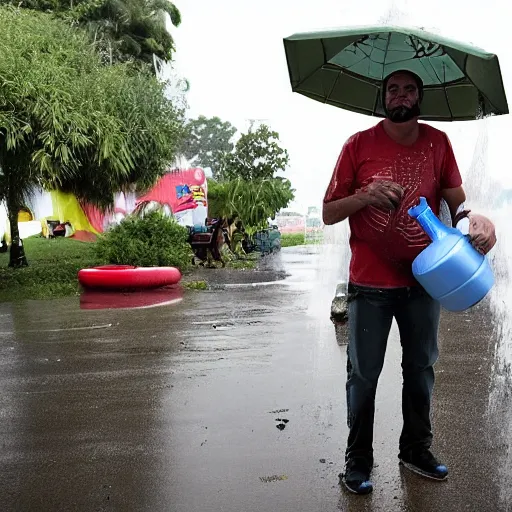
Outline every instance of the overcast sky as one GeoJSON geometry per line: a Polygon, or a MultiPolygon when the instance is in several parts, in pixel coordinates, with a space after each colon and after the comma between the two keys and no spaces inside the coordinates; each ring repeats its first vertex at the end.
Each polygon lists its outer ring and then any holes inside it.
{"type": "MultiPolygon", "coordinates": [[[[290,152],[290,166],[286,173],[296,190],[295,207],[304,210],[310,205],[320,205],[338,155],[345,140],[354,132],[374,125],[379,119],[352,113],[314,101],[291,91],[282,39],[294,33],[322,28],[387,23],[418,27],[475,45],[498,55],[509,103],[512,108],[512,44],[508,39],[510,32],[510,15],[505,0],[487,0],[481,3],[470,0],[432,0],[420,3],[404,0],[386,3],[378,0],[347,2],[339,0],[224,0],[175,0],[182,15],[182,25],[171,30],[176,41],[175,70],[190,81],[188,117],[217,116],[232,123],[241,130],[247,130],[249,119],[263,120],[279,133],[282,145],[290,152]]],[[[512,187],[512,165],[510,159],[512,121],[509,115],[490,119],[485,123],[489,139],[487,173],[507,187],[512,187]]],[[[463,176],[471,163],[482,122],[437,123],[433,125],[446,131],[451,139],[463,176]]]]}

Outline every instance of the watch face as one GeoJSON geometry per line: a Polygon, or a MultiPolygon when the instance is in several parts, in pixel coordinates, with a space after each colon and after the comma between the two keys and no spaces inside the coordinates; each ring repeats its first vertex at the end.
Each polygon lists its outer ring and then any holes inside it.
{"type": "Polygon", "coordinates": [[[469,233],[469,218],[463,218],[457,223],[456,228],[462,233],[466,235],[469,233]]]}

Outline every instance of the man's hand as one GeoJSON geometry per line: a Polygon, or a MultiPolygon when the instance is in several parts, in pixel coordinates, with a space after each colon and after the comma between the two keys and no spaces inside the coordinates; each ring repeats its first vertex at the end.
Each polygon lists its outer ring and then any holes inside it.
{"type": "Polygon", "coordinates": [[[402,198],[404,193],[404,188],[400,185],[394,182],[386,180],[376,180],[359,192],[365,195],[364,196],[365,204],[386,210],[392,210],[396,209],[402,198]]]}
{"type": "Polygon", "coordinates": [[[494,224],[485,216],[471,213],[469,216],[469,231],[470,241],[477,251],[485,255],[493,248],[497,241],[496,237],[494,224]]]}

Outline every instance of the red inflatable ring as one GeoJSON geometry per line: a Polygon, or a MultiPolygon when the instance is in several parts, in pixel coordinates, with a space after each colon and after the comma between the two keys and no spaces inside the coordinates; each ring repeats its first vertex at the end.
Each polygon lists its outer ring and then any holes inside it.
{"type": "Polygon", "coordinates": [[[107,265],[84,269],[81,269],[78,273],[78,279],[81,285],[86,288],[107,289],[144,289],[157,288],[175,284],[179,282],[182,276],[180,270],[174,267],[138,267],[126,265],[107,265]]]}

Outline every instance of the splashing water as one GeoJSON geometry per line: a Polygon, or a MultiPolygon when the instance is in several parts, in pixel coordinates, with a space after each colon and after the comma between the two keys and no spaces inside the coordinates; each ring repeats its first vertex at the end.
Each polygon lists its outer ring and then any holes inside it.
{"type": "Polygon", "coordinates": [[[512,430],[512,411],[509,406],[512,389],[512,311],[510,307],[512,303],[512,239],[508,234],[507,225],[512,214],[512,202],[506,200],[505,196],[500,193],[502,187],[490,178],[487,166],[488,146],[488,119],[481,121],[479,134],[472,163],[466,179],[466,191],[468,198],[468,204],[474,211],[487,216],[494,221],[498,243],[488,256],[495,275],[495,285],[486,299],[492,316],[494,346],[494,361],[488,407],[488,415],[492,424],[492,418],[498,414],[502,417],[500,437],[503,448],[500,472],[502,483],[500,487],[504,503],[510,502],[510,484],[512,484],[512,452],[509,441],[512,430]]]}
{"type": "Polygon", "coordinates": [[[494,348],[494,360],[488,406],[488,415],[492,424],[495,414],[500,414],[502,418],[500,433],[503,450],[501,455],[502,461],[500,472],[502,483],[500,487],[502,500],[507,504],[510,500],[510,484],[512,484],[512,452],[509,441],[512,430],[512,411],[509,406],[512,389],[512,312],[510,306],[512,302],[512,239],[508,234],[507,225],[512,214],[512,204],[501,192],[502,187],[490,178],[487,162],[488,152],[488,119],[480,120],[479,133],[471,165],[465,180],[465,187],[467,198],[467,204],[473,211],[487,216],[494,222],[498,241],[495,247],[488,256],[495,275],[495,285],[486,299],[492,317],[494,348]]]}
{"type": "Polygon", "coordinates": [[[482,214],[490,218],[494,222],[498,241],[495,247],[488,256],[495,275],[495,284],[487,299],[493,319],[496,343],[495,351],[496,371],[497,375],[509,375],[512,362],[512,313],[509,306],[512,302],[512,288],[511,284],[512,270],[512,239],[507,234],[507,228],[512,212],[512,204],[505,201],[500,184],[496,183],[489,177],[488,160],[488,119],[479,120],[479,132],[472,162],[467,174],[464,178],[464,186],[467,197],[467,205],[473,212],[482,214]]]}
{"type": "Polygon", "coordinates": [[[311,294],[311,300],[309,306],[309,313],[318,318],[328,319],[330,310],[331,302],[335,294],[337,283],[348,283],[349,271],[349,265],[351,254],[349,243],[349,239],[350,231],[348,221],[345,221],[332,226],[324,226],[323,242],[318,255],[317,266],[317,278],[311,294]]]}

